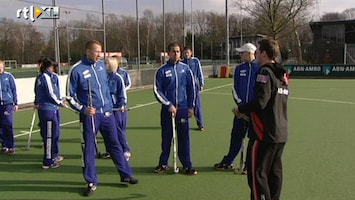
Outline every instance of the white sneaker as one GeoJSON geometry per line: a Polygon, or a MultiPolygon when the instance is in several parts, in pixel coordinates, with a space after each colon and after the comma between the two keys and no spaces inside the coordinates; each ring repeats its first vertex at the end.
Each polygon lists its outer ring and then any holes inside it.
{"type": "Polygon", "coordinates": [[[62,156],[58,156],[54,159],[56,162],[60,162],[64,160],[64,157],[62,156]]]}
{"type": "Polygon", "coordinates": [[[124,152],[124,157],[125,157],[128,162],[131,156],[131,153],[129,151],[125,151],[127,152],[124,152]]]}

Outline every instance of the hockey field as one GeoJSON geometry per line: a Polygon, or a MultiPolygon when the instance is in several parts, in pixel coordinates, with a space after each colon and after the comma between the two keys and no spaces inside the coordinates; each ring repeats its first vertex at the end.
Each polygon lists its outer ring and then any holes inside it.
{"type": "MultiPolygon", "coordinates": [[[[37,116],[32,134],[31,149],[26,149],[33,113],[33,109],[24,109],[15,113],[16,156],[0,155],[0,199],[11,199],[16,200],[31,199],[35,200],[70,199],[74,200],[79,199],[122,200],[137,199],[157,200],[164,199],[176,200],[193,199],[207,199],[242,200],[249,199],[249,190],[246,176],[232,173],[234,171],[215,171],[212,166],[221,160],[228,150],[233,118],[231,110],[235,105],[232,96],[232,79],[207,79],[205,90],[201,95],[205,122],[205,131],[194,130],[197,126],[194,118],[190,119],[192,161],[193,165],[200,173],[195,176],[169,173],[165,174],[156,174],[152,172],[157,165],[160,152],[161,135],[160,126],[160,106],[155,99],[152,88],[128,91],[129,119],[127,135],[132,154],[130,162],[135,178],[139,179],[139,184],[126,187],[118,184],[120,178],[111,160],[96,159],[99,182],[96,192],[92,197],[84,197],[82,194],[86,184],[83,177],[81,167],[82,163],[80,142],[81,138],[77,114],[62,107],[61,146],[60,153],[65,158],[60,168],[45,170],[41,168],[43,151],[40,138],[37,116]]],[[[351,79],[291,79],[288,109],[289,123],[289,139],[283,155],[284,180],[281,199],[288,200],[322,200],[327,199],[346,200],[354,198],[355,170],[354,120],[355,106],[355,80],[351,79]]],[[[99,149],[104,152],[103,140],[98,133],[99,149]]],[[[234,164],[239,167],[239,154],[234,164]]],[[[169,163],[172,165],[172,155],[169,163]]]]}

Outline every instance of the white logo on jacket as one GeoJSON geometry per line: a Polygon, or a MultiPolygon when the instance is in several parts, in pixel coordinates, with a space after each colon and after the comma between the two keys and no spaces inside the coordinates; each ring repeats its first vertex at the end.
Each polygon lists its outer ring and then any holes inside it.
{"type": "Polygon", "coordinates": [[[165,70],[165,77],[172,77],[172,71],[171,70],[167,70],[166,72],[165,70]]]}

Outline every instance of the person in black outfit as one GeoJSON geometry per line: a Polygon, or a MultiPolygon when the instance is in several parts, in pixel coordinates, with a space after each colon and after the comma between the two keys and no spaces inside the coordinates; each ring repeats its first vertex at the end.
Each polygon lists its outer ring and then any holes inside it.
{"type": "Polygon", "coordinates": [[[250,113],[253,129],[250,133],[250,138],[248,146],[247,161],[248,179],[248,183],[251,190],[251,200],[276,200],[280,199],[282,183],[282,163],[281,159],[284,147],[287,141],[288,131],[287,104],[288,96],[289,92],[288,87],[288,80],[286,72],[283,66],[275,61],[279,54],[279,45],[274,39],[262,39],[259,43],[256,53],[256,58],[261,67],[256,79],[255,92],[255,97],[253,101],[247,104],[238,107],[234,114],[239,115],[246,113],[250,113]]]}

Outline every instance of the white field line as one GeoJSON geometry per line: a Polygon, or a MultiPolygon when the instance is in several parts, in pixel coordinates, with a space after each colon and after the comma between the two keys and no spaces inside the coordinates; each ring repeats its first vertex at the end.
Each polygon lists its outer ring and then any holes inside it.
{"type": "Polygon", "coordinates": [[[340,101],[336,100],[319,99],[308,98],[296,97],[295,97],[290,97],[288,98],[298,100],[311,101],[322,102],[329,103],[344,104],[346,104],[355,105],[355,102],[340,101]]]}
{"type": "MultiPolygon", "coordinates": [[[[159,103],[156,101],[147,103],[143,104],[141,104],[128,108],[131,110],[148,106],[153,105],[159,103]]],[[[233,84],[227,84],[225,85],[219,86],[207,89],[202,91],[202,92],[209,91],[225,87],[232,85],[233,84]]],[[[28,135],[29,133],[29,131],[20,131],[21,133],[14,136],[16,138],[22,136],[28,135]]],[[[60,126],[63,126],[79,122],[79,120],[73,120],[75,121],[71,121],[60,124],[60,126]]],[[[38,130],[33,130],[32,133],[35,133],[40,132],[40,129],[36,129],[38,130]]]]}

